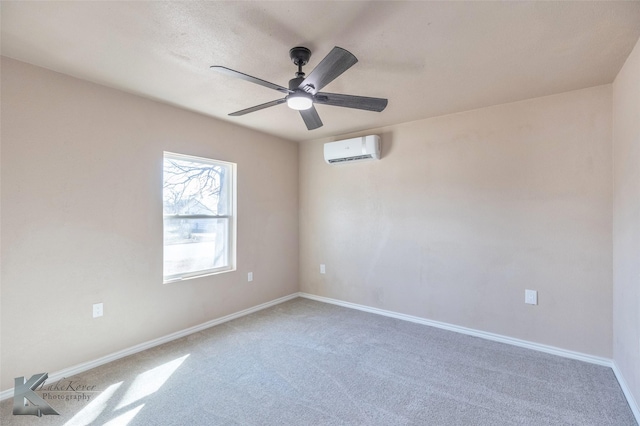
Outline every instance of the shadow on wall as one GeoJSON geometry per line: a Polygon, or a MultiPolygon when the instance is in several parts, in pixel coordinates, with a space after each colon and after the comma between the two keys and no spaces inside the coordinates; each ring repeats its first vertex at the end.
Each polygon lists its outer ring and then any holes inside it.
{"type": "Polygon", "coordinates": [[[381,143],[381,160],[392,154],[394,145],[393,138],[393,131],[389,131],[380,133],[381,143]]]}

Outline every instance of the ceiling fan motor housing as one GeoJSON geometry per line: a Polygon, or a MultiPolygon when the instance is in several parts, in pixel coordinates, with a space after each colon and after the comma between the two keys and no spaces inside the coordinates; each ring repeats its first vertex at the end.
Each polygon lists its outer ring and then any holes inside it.
{"type": "Polygon", "coordinates": [[[289,81],[289,89],[293,91],[296,91],[305,78],[304,76],[300,77],[297,77],[290,80],[289,81]]]}

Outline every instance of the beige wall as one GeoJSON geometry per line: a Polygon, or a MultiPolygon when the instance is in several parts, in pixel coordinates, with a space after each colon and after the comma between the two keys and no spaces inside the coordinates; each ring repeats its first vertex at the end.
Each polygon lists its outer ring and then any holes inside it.
{"type": "Polygon", "coordinates": [[[302,291],[604,357],[612,356],[612,220],[611,85],[593,88],[368,131],[382,135],[382,161],[331,166],[323,162],[323,140],[300,143],[300,278],[302,291]],[[524,289],[539,290],[539,306],[524,305],[524,289]],[[326,275],[319,274],[319,263],[326,263],[326,275]]]}
{"type": "Polygon", "coordinates": [[[298,144],[244,129],[230,124],[4,58],[2,62],[1,196],[2,314],[1,390],[13,387],[13,377],[44,372],[53,372],[298,291],[298,144]],[[231,161],[238,163],[238,271],[166,285],[162,285],[162,162],[163,150],[231,161]],[[104,302],[105,317],[93,320],[91,316],[92,303],[104,302]],[[246,283],[247,271],[254,271],[254,282],[246,283]]]}
{"type": "Polygon", "coordinates": [[[614,210],[613,223],[613,277],[614,282],[613,301],[613,318],[614,330],[613,357],[635,399],[637,407],[640,402],[640,40],[614,82],[613,91],[614,210]]]}

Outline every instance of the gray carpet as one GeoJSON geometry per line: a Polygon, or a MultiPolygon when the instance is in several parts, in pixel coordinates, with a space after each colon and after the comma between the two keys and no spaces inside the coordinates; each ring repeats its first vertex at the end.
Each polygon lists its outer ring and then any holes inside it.
{"type": "MultiPolygon", "coordinates": [[[[10,399],[0,404],[2,425],[98,424],[139,425],[383,425],[637,425],[611,369],[394,319],[303,299],[291,301],[120,360],[81,374],[70,380],[96,388],[89,403],[76,400],[46,399],[60,416],[12,416],[10,399]]],[[[59,392],[58,398],[82,393],[59,392]]]]}

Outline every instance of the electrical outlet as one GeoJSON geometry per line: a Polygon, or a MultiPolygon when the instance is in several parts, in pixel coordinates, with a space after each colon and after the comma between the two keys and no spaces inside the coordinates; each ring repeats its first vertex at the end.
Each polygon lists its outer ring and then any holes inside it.
{"type": "Polygon", "coordinates": [[[93,318],[95,318],[103,316],[103,303],[96,303],[98,304],[93,304],[93,318]]]}
{"type": "Polygon", "coordinates": [[[248,282],[252,282],[253,280],[253,272],[248,272],[248,282]]]}
{"type": "Polygon", "coordinates": [[[320,264],[320,272],[321,274],[325,274],[326,272],[325,264],[320,264]]]}
{"type": "Polygon", "coordinates": [[[533,290],[527,290],[529,289],[525,290],[525,303],[527,304],[536,305],[538,304],[537,297],[537,291],[533,290]]]}

